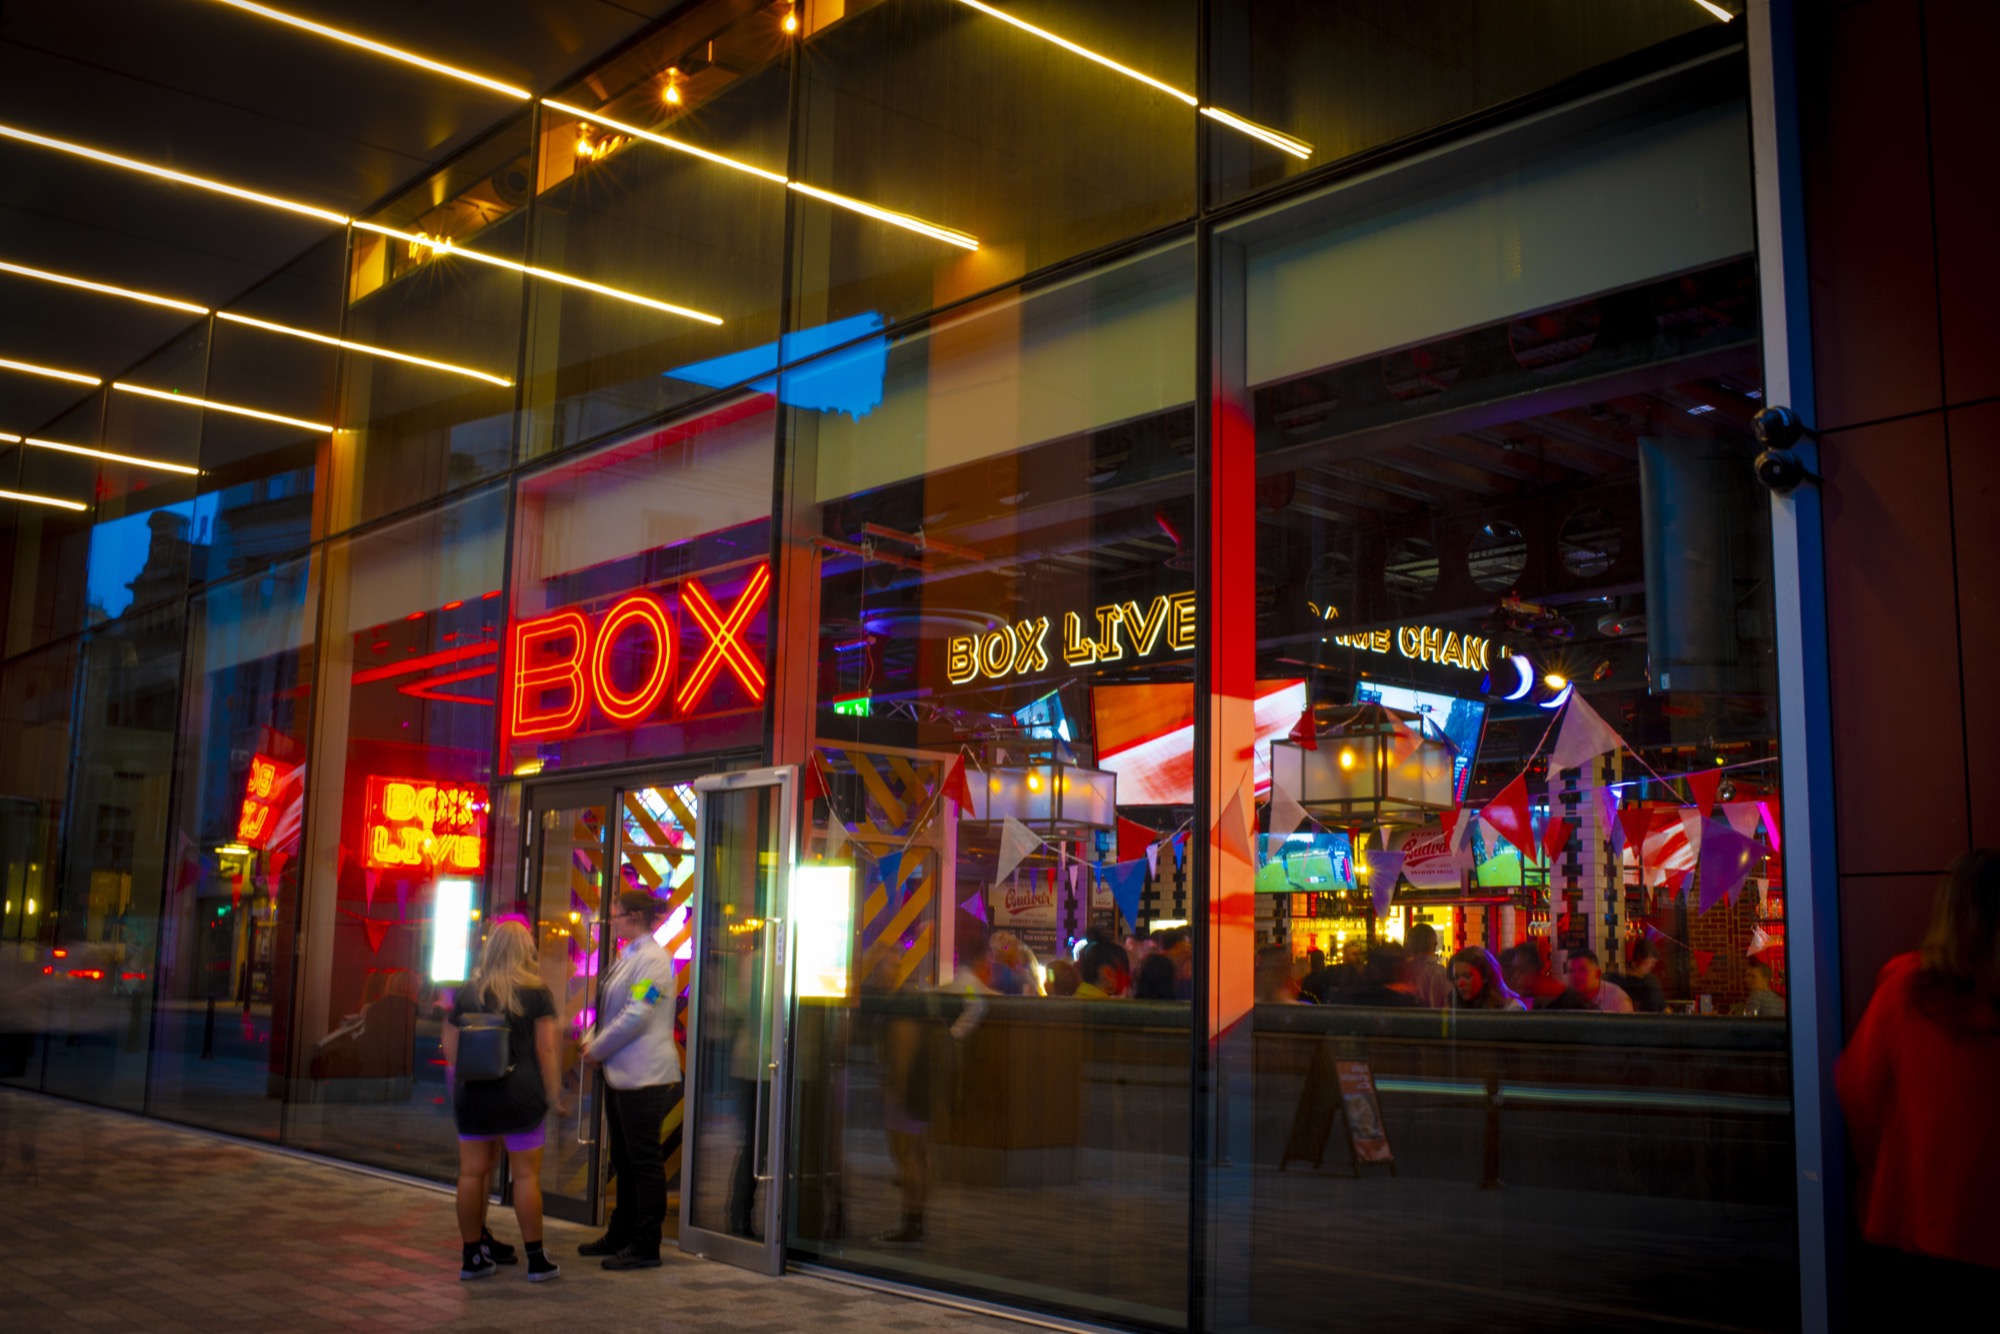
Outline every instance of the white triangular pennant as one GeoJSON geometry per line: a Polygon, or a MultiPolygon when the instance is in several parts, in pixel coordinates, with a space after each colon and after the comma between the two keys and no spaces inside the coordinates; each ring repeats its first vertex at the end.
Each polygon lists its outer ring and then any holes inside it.
{"type": "Polygon", "coordinates": [[[999,857],[996,881],[1007,879],[1024,859],[1042,846],[1044,840],[1012,816],[1005,818],[1000,840],[999,857]]]}
{"type": "Polygon", "coordinates": [[[1148,867],[1148,873],[1151,880],[1157,881],[1159,876],[1159,867],[1160,843],[1154,842],[1147,845],[1145,855],[1148,867]]]}
{"type": "Polygon", "coordinates": [[[1216,827],[1216,845],[1224,852],[1235,856],[1247,865],[1254,867],[1256,862],[1250,839],[1249,824],[1242,806],[1240,792],[1235,792],[1231,797],[1216,827]]]}
{"type": "Polygon", "coordinates": [[[1572,693],[1549,761],[1551,774],[1567,769],[1580,767],[1598,755],[1621,748],[1624,743],[1618,733],[1608,725],[1584,699],[1581,694],[1572,693]]]}
{"type": "Polygon", "coordinates": [[[1308,818],[1308,814],[1296,799],[1283,785],[1273,782],[1271,790],[1270,819],[1269,833],[1274,837],[1283,837],[1297,830],[1308,818]]]}
{"type": "Polygon", "coordinates": [[[850,840],[850,832],[842,821],[836,816],[830,820],[827,829],[823,855],[826,859],[836,859],[850,840]]]}

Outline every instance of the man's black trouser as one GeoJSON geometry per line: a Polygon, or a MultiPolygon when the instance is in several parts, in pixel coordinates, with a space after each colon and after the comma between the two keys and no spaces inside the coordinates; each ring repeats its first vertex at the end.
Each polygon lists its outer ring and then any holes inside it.
{"type": "Polygon", "coordinates": [[[616,1179],[616,1203],[609,1222],[607,1235],[641,1253],[657,1254],[660,1246],[667,1199],[661,1131],[664,1121],[679,1095],[679,1084],[663,1084],[623,1090],[607,1087],[607,1127],[612,1168],[616,1179]]]}

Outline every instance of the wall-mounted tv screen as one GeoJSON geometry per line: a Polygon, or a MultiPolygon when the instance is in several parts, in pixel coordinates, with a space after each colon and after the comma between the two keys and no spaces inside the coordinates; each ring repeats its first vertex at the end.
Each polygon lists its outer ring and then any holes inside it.
{"type": "MultiPolygon", "coordinates": [[[[1118,773],[1118,801],[1121,806],[1188,805],[1193,801],[1193,685],[1187,681],[1145,684],[1096,686],[1091,690],[1097,767],[1118,773]]],[[[1305,709],[1306,691],[1302,680],[1258,681],[1254,710],[1256,733],[1254,775],[1257,792],[1267,792],[1269,785],[1269,741],[1288,735],[1305,709]]]]}
{"type": "Polygon", "coordinates": [[[1376,682],[1363,679],[1356,687],[1356,704],[1375,702],[1396,710],[1420,715],[1455,747],[1453,782],[1453,799],[1462,802],[1478,747],[1487,705],[1483,702],[1376,682]]]}

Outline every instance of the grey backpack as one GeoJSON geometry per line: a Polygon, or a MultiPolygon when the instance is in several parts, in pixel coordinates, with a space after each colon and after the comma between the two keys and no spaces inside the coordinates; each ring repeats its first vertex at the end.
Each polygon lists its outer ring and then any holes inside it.
{"type": "Polygon", "coordinates": [[[457,1076],[463,1082],[479,1082],[504,1079],[513,1068],[509,1030],[506,1015],[469,1013],[461,1016],[457,1060],[457,1076]]]}

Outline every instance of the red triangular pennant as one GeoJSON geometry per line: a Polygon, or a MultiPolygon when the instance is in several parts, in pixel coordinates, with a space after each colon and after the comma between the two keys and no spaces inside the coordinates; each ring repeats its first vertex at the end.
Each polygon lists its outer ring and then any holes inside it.
{"type": "Polygon", "coordinates": [[[1125,862],[1146,856],[1146,847],[1159,838],[1158,832],[1151,828],[1121,817],[1117,818],[1117,861],[1125,862]]]}
{"type": "Polygon", "coordinates": [[[1568,819],[1559,817],[1549,820],[1542,837],[1542,846],[1547,860],[1552,864],[1561,853],[1566,845],[1574,828],[1568,819]]]}
{"type": "Polygon", "coordinates": [[[1312,707],[1308,705],[1302,713],[1289,734],[1289,738],[1305,750],[1317,750],[1317,728],[1312,707]]]}
{"type": "Polygon", "coordinates": [[[1711,769],[1692,772],[1687,775],[1687,783],[1691,799],[1698,809],[1702,820],[1707,821],[1714,806],[1722,776],[1720,771],[1711,769]]]}
{"type": "Polygon", "coordinates": [[[808,803],[828,797],[828,790],[818,757],[816,753],[806,765],[801,784],[803,801],[808,803]]]}
{"type": "Polygon", "coordinates": [[[395,923],[364,917],[361,921],[371,954],[379,952],[387,931],[395,923]]]}
{"type": "Polygon", "coordinates": [[[972,808],[971,790],[965,771],[964,757],[962,753],[956,756],[942,784],[942,795],[962,812],[972,808]]]}
{"type": "Polygon", "coordinates": [[[1525,770],[1489,802],[1482,813],[1482,817],[1511,844],[1531,855],[1535,844],[1525,770]]]}
{"type": "Polygon", "coordinates": [[[1440,819],[1447,847],[1452,846],[1455,829],[1463,813],[1462,808],[1453,808],[1440,813],[1440,819]]]}
{"type": "Polygon", "coordinates": [[[1652,810],[1642,805],[1622,807],[1618,812],[1618,822],[1624,835],[1626,847],[1632,851],[1642,871],[1644,867],[1644,843],[1652,818],[1652,810]]]}

